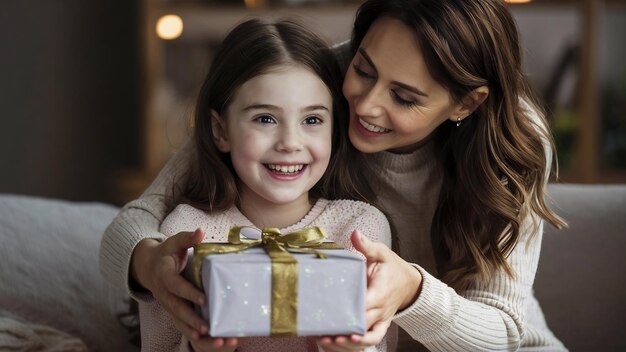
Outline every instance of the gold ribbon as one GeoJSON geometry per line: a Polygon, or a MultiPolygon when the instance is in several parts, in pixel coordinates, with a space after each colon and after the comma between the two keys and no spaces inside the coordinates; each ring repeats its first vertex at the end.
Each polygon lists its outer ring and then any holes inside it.
{"type": "Polygon", "coordinates": [[[241,227],[232,227],[229,232],[227,243],[202,243],[194,246],[193,276],[196,286],[201,288],[201,268],[203,258],[209,255],[218,254],[236,253],[254,247],[263,247],[270,257],[272,266],[272,291],[271,302],[272,308],[270,336],[297,336],[298,278],[298,262],[288,251],[311,253],[322,259],[328,257],[316,249],[341,249],[341,246],[333,242],[323,242],[325,235],[320,227],[303,228],[297,231],[282,235],[278,228],[263,228],[260,240],[241,238],[240,233],[241,227]]]}

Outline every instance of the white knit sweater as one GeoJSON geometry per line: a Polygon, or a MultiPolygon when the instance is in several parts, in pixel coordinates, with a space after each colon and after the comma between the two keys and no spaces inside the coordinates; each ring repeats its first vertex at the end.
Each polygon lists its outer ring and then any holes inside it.
{"type": "MultiPolygon", "coordinates": [[[[432,149],[432,144],[427,144],[413,153],[400,155],[386,152],[369,155],[376,166],[375,177],[380,185],[377,194],[398,235],[397,248],[400,256],[413,264],[424,275],[421,292],[417,300],[393,319],[413,339],[401,336],[398,351],[417,351],[425,348],[431,351],[494,351],[513,350],[536,351],[562,351],[566,350],[547,327],[541,310],[533,294],[532,288],[540,251],[543,226],[539,226],[536,234],[532,234],[529,218],[520,237],[521,241],[507,260],[516,275],[514,279],[500,271],[488,282],[476,283],[469,291],[457,292],[438,279],[430,239],[430,228],[441,185],[441,171],[432,149]]],[[[111,283],[129,289],[129,266],[133,248],[143,237],[164,238],[158,231],[160,223],[166,216],[162,196],[170,190],[178,170],[186,169],[189,144],[181,152],[172,157],[148,190],[137,200],[127,204],[107,229],[103,237],[100,254],[100,267],[103,274],[111,283]]]]}

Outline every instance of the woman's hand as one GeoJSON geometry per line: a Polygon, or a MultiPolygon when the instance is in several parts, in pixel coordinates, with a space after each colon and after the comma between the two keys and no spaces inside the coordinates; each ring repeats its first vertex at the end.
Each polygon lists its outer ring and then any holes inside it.
{"type": "Polygon", "coordinates": [[[201,243],[204,238],[204,232],[198,228],[195,232],[181,232],[168,238],[164,242],[159,242],[153,239],[145,239],[139,242],[133,253],[131,261],[131,275],[141,285],[152,293],[155,298],[167,311],[171,315],[178,330],[190,341],[198,341],[200,336],[208,333],[207,323],[193,311],[191,301],[201,305],[205,302],[204,294],[188,281],[180,275],[187,262],[187,249],[196,244],[201,243]]]}
{"type": "Polygon", "coordinates": [[[371,241],[354,230],[351,239],[354,247],[366,257],[367,263],[368,288],[366,296],[366,315],[369,327],[378,323],[387,321],[390,323],[395,314],[411,305],[417,299],[421,287],[422,279],[420,272],[390,249],[381,243],[371,241]]]}
{"type": "Polygon", "coordinates": [[[385,335],[394,315],[400,310],[404,309],[413,303],[419,294],[422,278],[420,272],[401,258],[384,244],[371,241],[354,230],[351,238],[353,246],[367,258],[367,269],[368,287],[366,295],[366,317],[368,330],[364,336],[357,335],[321,338],[318,342],[325,351],[349,351],[358,350],[380,343],[385,335]]]}

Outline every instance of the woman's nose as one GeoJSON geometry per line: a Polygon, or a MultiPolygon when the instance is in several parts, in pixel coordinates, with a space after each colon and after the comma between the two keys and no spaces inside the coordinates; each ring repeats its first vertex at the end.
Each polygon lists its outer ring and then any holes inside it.
{"type": "Polygon", "coordinates": [[[385,110],[384,106],[384,102],[385,92],[383,87],[377,84],[364,89],[355,99],[354,104],[355,113],[360,116],[366,116],[375,117],[379,116],[383,114],[385,110]]]}

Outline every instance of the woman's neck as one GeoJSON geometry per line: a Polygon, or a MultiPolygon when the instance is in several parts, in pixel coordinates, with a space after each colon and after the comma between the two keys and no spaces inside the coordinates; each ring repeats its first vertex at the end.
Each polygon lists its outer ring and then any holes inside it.
{"type": "Polygon", "coordinates": [[[433,138],[437,129],[434,129],[436,130],[432,132],[427,136],[421,140],[413,144],[403,147],[387,150],[391,153],[396,154],[409,154],[414,152],[430,142],[433,138]]]}
{"type": "Polygon", "coordinates": [[[295,224],[305,217],[307,213],[311,210],[312,206],[309,200],[308,193],[303,194],[303,195],[291,202],[278,204],[265,199],[252,192],[242,192],[241,202],[238,207],[242,214],[252,222],[257,228],[261,229],[267,227],[284,228],[295,224]]]}

